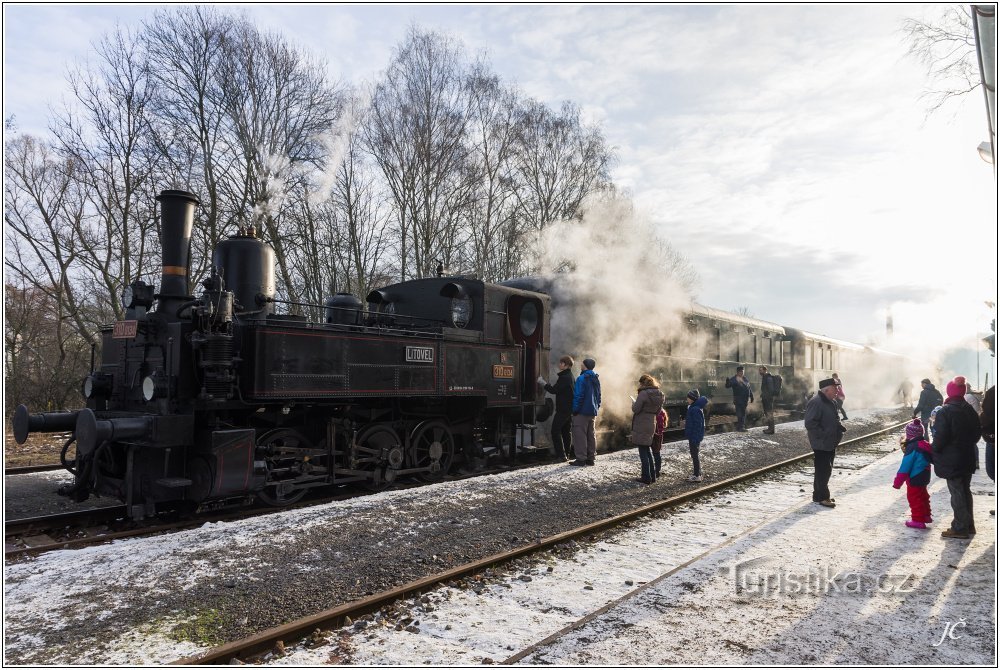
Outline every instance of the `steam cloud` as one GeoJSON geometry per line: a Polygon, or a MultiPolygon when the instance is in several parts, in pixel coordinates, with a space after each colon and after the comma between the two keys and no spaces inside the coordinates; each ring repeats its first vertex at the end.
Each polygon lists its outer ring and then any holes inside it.
{"type": "MultiPolygon", "coordinates": [[[[634,210],[631,201],[621,196],[590,198],[584,205],[583,221],[561,221],[547,227],[538,237],[535,247],[538,254],[536,265],[548,271],[564,269],[554,277],[552,292],[554,307],[551,326],[552,360],[569,353],[576,362],[576,375],[584,358],[594,358],[602,386],[602,416],[622,420],[632,416],[629,395],[635,396],[639,376],[647,371],[635,355],[636,351],[662,340],[680,325],[682,313],[690,307],[690,296],[679,280],[671,276],[669,264],[677,261],[663,241],[657,238],[650,221],[634,210]]],[[[553,379],[552,371],[544,371],[543,376],[553,379]]]]}

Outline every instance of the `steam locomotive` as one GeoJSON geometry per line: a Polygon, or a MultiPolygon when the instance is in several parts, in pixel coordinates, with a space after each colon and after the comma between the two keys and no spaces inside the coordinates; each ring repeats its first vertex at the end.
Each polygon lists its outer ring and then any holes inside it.
{"type": "Polygon", "coordinates": [[[125,319],[103,328],[101,362],[84,380],[85,409],[33,414],[20,404],[13,419],[15,439],[22,444],[31,432],[74,432],[62,449],[62,462],[75,479],[60,492],[79,502],[94,494],[123,500],[130,517],[140,519],[174,507],[208,509],[259,500],[274,507],[295,503],[312,488],[357,481],[379,489],[407,474],[432,481],[445,476],[457,456],[472,458],[513,453],[519,445],[532,445],[534,428],[547,412],[544,394],[534,380],[548,369],[550,299],[541,293],[459,277],[436,277],[402,282],[371,291],[366,310],[358,297],[341,293],[325,302],[325,323],[312,323],[302,316],[275,314],[274,251],[249,228],[239,231],[213,249],[211,275],[204,280],[200,297],[188,295],[190,239],[198,197],[184,191],[160,192],[162,275],[159,289],[136,279],[123,292],[125,319]]]}

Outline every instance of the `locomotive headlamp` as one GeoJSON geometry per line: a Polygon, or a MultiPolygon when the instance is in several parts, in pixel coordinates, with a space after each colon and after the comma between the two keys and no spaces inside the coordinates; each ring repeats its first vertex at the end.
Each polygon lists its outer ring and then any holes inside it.
{"type": "Polygon", "coordinates": [[[148,309],[152,304],[154,299],[154,288],[141,280],[135,280],[124,289],[122,297],[123,306],[127,309],[139,307],[144,307],[148,309]]]}
{"type": "Polygon", "coordinates": [[[107,374],[95,373],[85,377],[83,385],[83,396],[89,399],[95,397],[105,397],[110,395],[113,383],[113,377],[107,374]]]}
{"type": "Polygon", "coordinates": [[[167,383],[163,377],[154,374],[144,378],[142,384],[142,394],[144,399],[148,402],[166,395],[167,383]]]}

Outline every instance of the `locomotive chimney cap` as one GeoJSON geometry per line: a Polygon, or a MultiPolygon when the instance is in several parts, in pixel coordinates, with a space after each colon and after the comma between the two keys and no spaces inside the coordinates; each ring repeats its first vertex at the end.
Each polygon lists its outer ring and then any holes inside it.
{"type": "Polygon", "coordinates": [[[186,199],[196,205],[200,205],[200,199],[192,193],[181,190],[174,190],[168,189],[162,191],[155,199],[160,202],[165,199],[176,198],[186,199]]]}

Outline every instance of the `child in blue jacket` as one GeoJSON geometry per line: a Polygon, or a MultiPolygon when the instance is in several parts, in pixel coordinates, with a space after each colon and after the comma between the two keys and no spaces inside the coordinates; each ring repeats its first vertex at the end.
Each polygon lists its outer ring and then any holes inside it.
{"type": "Polygon", "coordinates": [[[685,435],[689,442],[689,449],[693,463],[693,474],[686,479],[690,482],[702,482],[702,475],[699,454],[699,448],[705,434],[705,420],[704,409],[708,402],[708,398],[701,395],[698,389],[692,389],[687,394],[688,407],[685,419],[685,435]]]}
{"type": "Polygon", "coordinates": [[[926,524],[932,522],[929,494],[926,489],[930,481],[930,474],[932,459],[931,445],[923,439],[923,427],[919,419],[915,419],[906,426],[904,441],[902,445],[904,457],[893,484],[894,488],[899,489],[905,481],[907,485],[907,497],[911,512],[911,520],[904,522],[908,528],[927,529],[926,524]]]}

